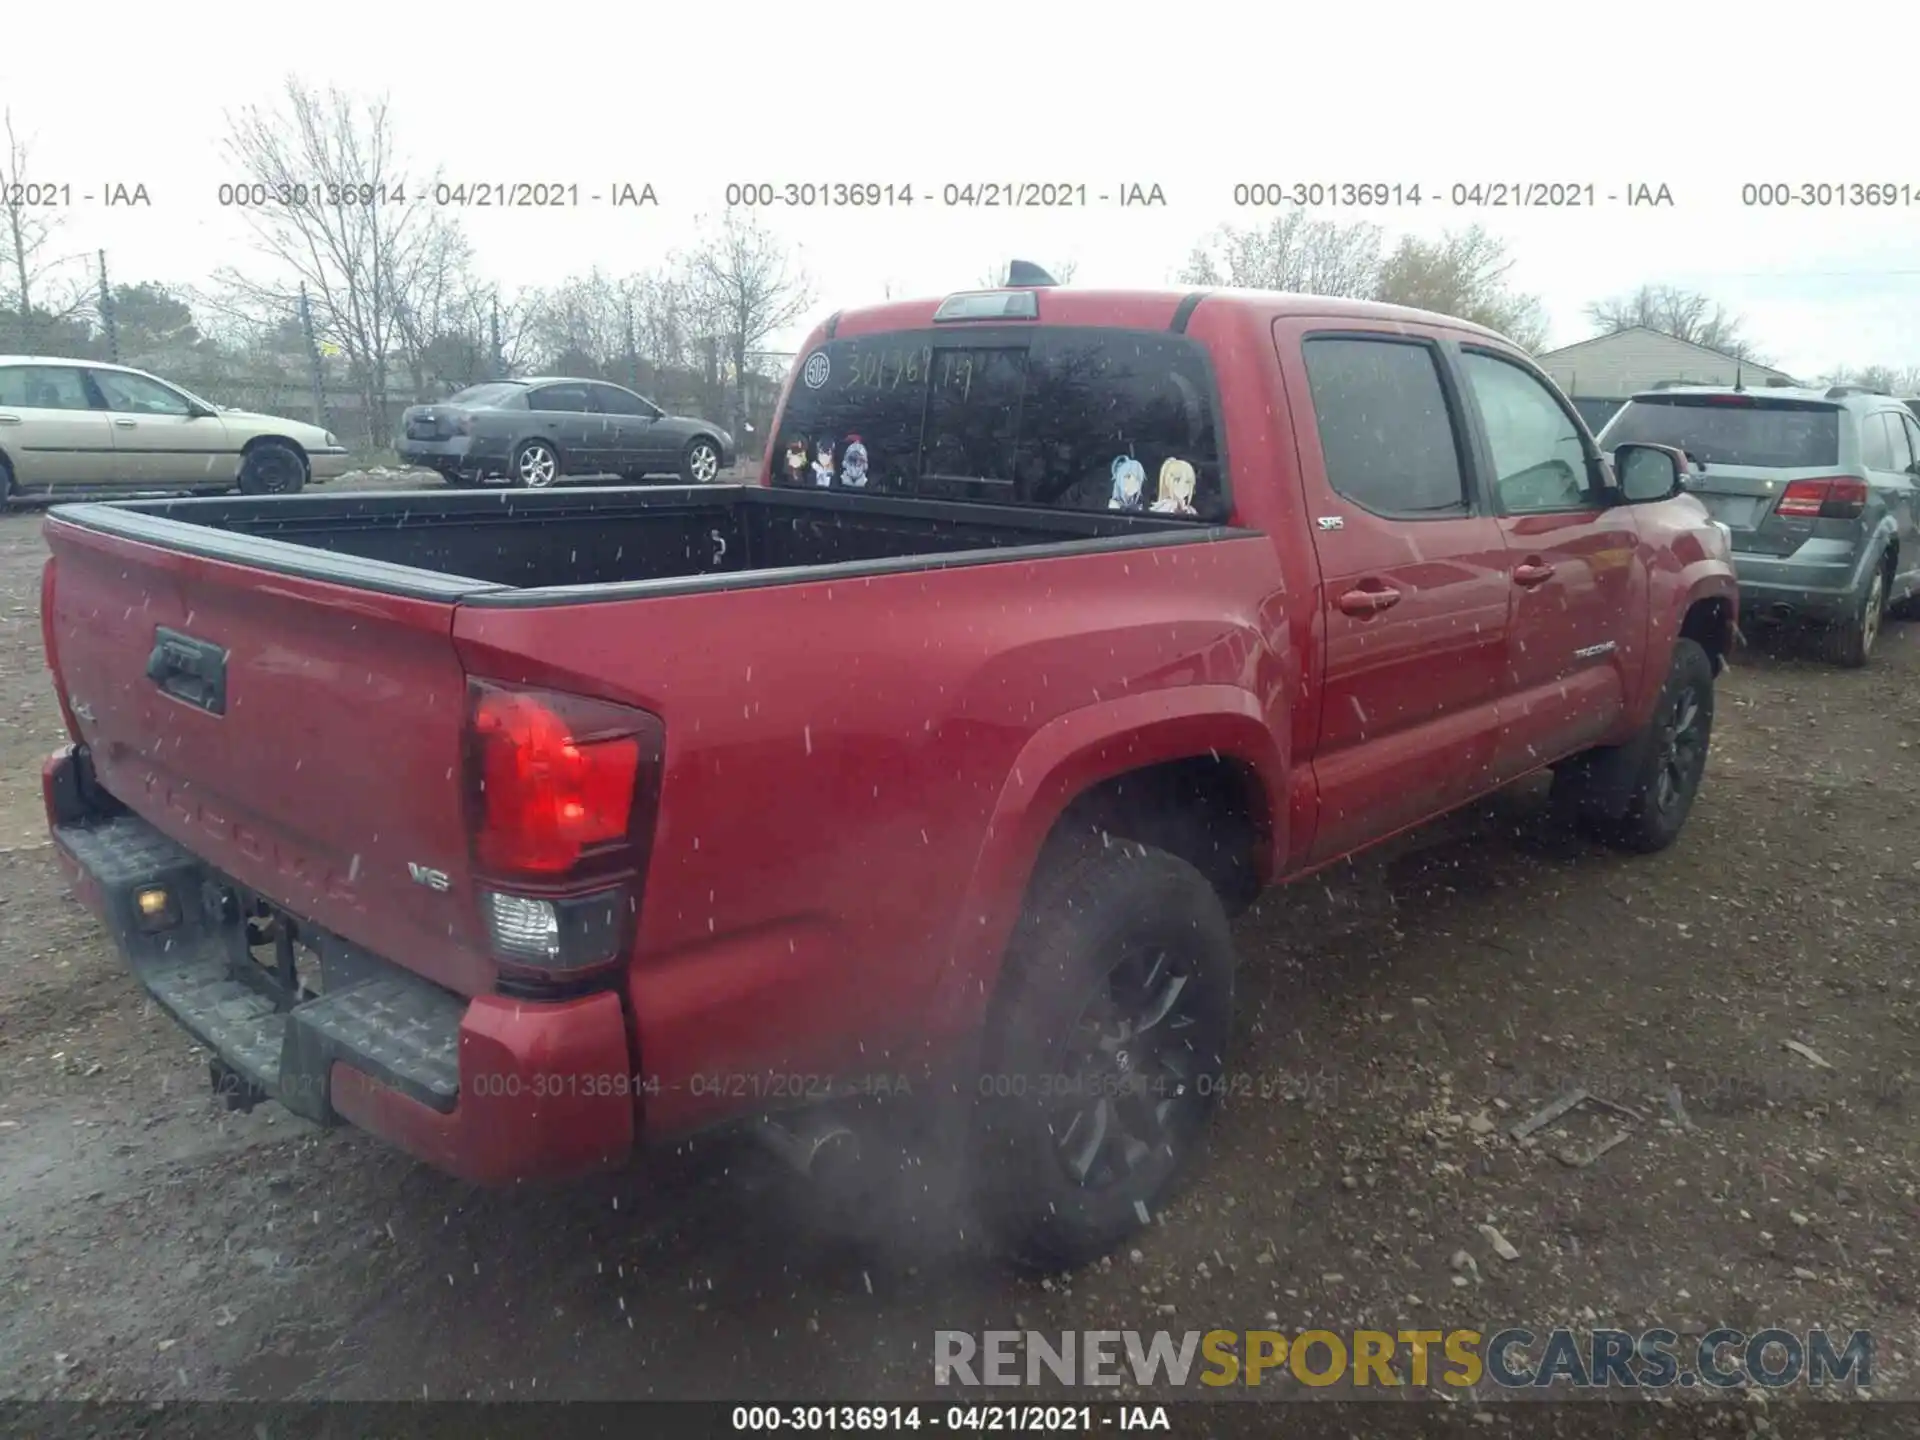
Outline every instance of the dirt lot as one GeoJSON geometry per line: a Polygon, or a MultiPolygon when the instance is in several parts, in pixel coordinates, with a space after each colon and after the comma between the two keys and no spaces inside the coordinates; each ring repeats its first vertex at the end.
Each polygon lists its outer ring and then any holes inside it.
{"type": "Polygon", "coordinates": [[[1892,625],[1870,670],[1846,674],[1789,654],[1747,652],[1723,682],[1709,781],[1682,843],[1655,860],[1615,857],[1547,823],[1538,784],[1519,788],[1333,876],[1268,898],[1240,924],[1245,999],[1234,1089],[1197,1182],[1130,1250],[1076,1277],[1015,1278],[980,1255],[962,1217],[927,1195],[848,1218],[751,1151],[714,1142],[573,1189],[485,1193],[441,1177],[348,1130],[321,1133],[269,1107],[241,1117],[217,1110],[191,1045],[143,999],[95,924],[67,897],[42,839],[36,763],[61,737],[36,626],[40,516],[0,518],[0,1342],[0,1396],[929,1398],[935,1328],[1440,1328],[1480,1324],[1872,1328],[1880,1396],[1920,1397],[1913,1364],[1920,1341],[1920,1002],[1914,961],[1920,899],[1920,625],[1892,625]],[[1640,1119],[1587,1106],[1544,1144],[1516,1145],[1505,1130],[1569,1082],[1638,1111],[1640,1119]],[[1584,1169],[1554,1158],[1624,1129],[1629,1138],[1584,1169]],[[1520,1258],[1501,1262],[1476,1227],[1498,1227],[1520,1258]]]}

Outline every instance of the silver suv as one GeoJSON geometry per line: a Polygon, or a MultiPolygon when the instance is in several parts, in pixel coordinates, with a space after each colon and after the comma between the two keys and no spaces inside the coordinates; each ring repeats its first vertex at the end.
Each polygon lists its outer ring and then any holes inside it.
{"type": "Polygon", "coordinates": [[[1851,668],[1867,664],[1887,612],[1920,604],[1920,424],[1904,401],[1856,386],[1738,388],[1673,385],[1638,394],[1609,421],[1598,438],[1603,450],[1631,442],[1676,446],[1694,463],[1687,487],[1730,532],[1740,585],[1742,620],[1759,623],[1805,619],[1827,626],[1830,658],[1851,668]]]}

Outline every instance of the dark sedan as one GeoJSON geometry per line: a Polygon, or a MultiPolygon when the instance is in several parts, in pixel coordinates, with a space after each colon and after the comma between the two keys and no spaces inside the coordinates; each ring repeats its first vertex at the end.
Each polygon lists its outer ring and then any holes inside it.
{"type": "Polygon", "coordinates": [[[472,486],[500,476],[516,487],[546,488],[566,476],[615,475],[635,482],[654,475],[676,475],[685,483],[710,483],[737,458],[733,437],[705,420],[669,415],[644,397],[608,382],[560,377],[492,381],[467,388],[442,402],[409,407],[403,414],[397,450],[402,461],[436,470],[452,485],[472,486]]]}

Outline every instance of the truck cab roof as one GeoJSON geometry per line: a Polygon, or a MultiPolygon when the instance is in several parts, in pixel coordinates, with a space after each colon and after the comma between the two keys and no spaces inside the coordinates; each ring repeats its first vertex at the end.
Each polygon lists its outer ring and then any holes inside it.
{"type": "MultiPolygon", "coordinates": [[[[1375,321],[1385,320],[1471,332],[1504,341],[1495,331],[1460,319],[1418,309],[1376,302],[1276,291],[1227,288],[1108,289],[1009,286],[960,291],[953,294],[996,294],[1023,291],[1035,294],[1037,313],[1026,323],[1159,330],[1185,330],[1188,318],[1200,307],[1230,307],[1274,316],[1287,315],[1375,321]]],[[[825,334],[830,339],[932,326],[950,295],[889,302],[843,310],[826,322],[825,334]]],[[[959,327],[979,323],[1004,323],[1006,316],[985,321],[943,320],[939,323],[959,327]]]]}

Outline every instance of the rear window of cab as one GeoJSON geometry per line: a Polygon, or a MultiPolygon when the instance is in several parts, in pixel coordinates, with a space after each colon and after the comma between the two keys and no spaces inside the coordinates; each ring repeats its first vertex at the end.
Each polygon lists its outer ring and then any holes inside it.
{"type": "Polygon", "coordinates": [[[1231,509],[1214,378],[1205,348],[1187,336],[1103,328],[1021,325],[900,331],[827,342],[801,356],[774,438],[773,484],[1083,510],[1153,511],[1203,520],[1223,520],[1231,509]]]}

